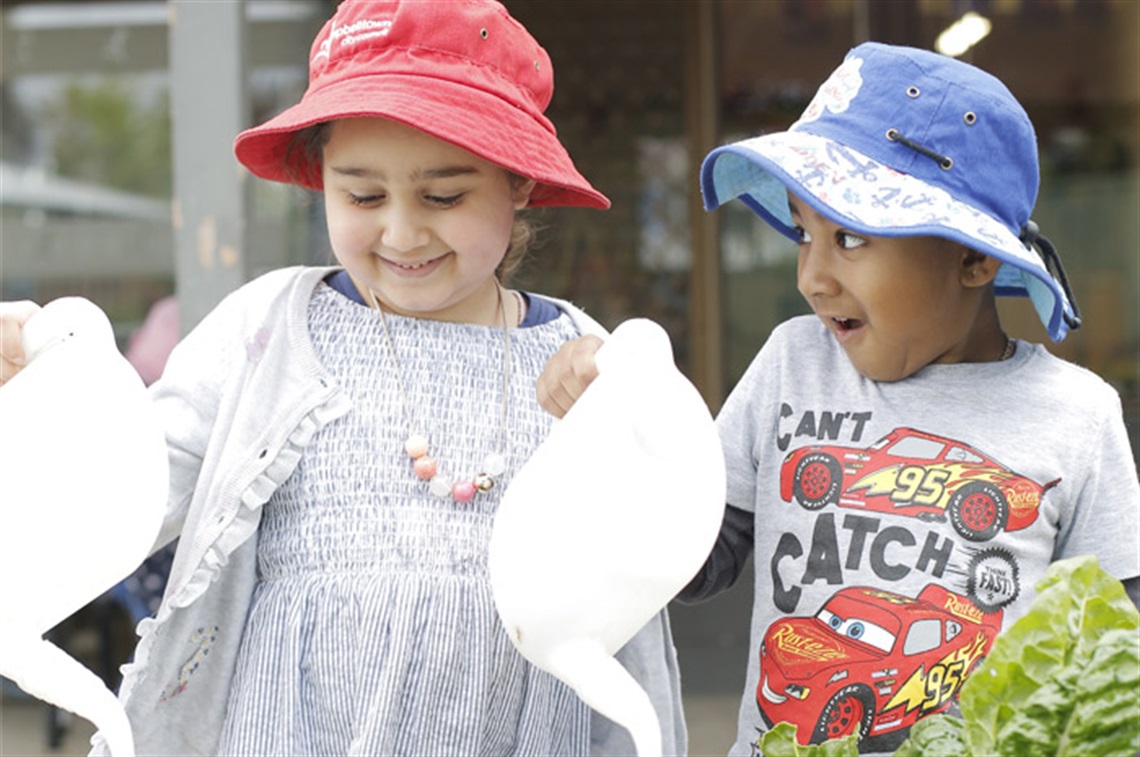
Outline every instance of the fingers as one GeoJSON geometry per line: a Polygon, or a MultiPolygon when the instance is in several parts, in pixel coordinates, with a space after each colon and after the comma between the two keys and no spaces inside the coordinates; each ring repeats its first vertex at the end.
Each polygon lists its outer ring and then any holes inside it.
{"type": "Polygon", "coordinates": [[[4,384],[25,366],[25,357],[21,339],[22,328],[29,318],[41,308],[32,301],[22,300],[23,301],[0,302],[0,385],[4,384]]]}
{"type": "Polygon", "coordinates": [[[538,380],[536,392],[540,406],[556,417],[562,418],[598,374],[594,356],[604,341],[595,335],[587,335],[565,343],[548,362],[538,380]]]}

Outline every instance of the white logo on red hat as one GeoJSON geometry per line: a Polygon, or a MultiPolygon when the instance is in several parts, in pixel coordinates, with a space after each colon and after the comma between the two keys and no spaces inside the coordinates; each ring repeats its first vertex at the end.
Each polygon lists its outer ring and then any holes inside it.
{"type": "Polygon", "coordinates": [[[822,116],[825,109],[835,113],[843,113],[858,93],[863,82],[860,71],[864,59],[852,57],[844,61],[821,86],[799,119],[789,128],[792,129],[801,124],[813,121],[822,116]]]}
{"type": "Polygon", "coordinates": [[[393,23],[391,19],[361,19],[344,26],[332,25],[329,37],[322,41],[318,53],[313,57],[312,64],[322,57],[330,58],[332,44],[339,40],[339,48],[351,47],[366,40],[389,35],[393,23]]]}

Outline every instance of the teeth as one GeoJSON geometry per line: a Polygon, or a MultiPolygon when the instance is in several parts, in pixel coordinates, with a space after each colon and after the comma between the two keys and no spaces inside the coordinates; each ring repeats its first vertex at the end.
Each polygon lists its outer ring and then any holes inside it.
{"type": "Polygon", "coordinates": [[[408,270],[417,270],[423,267],[428,264],[425,261],[420,263],[412,264],[396,264],[401,268],[408,270]]]}

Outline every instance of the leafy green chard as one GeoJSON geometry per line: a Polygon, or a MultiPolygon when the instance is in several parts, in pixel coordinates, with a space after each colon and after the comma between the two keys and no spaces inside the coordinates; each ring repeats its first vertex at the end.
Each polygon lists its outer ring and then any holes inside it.
{"type": "Polygon", "coordinates": [[[760,741],[760,749],[765,757],[859,757],[857,736],[853,734],[840,739],[827,740],[819,744],[801,745],[796,742],[796,726],[782,722],[763,734],[760,741]]]}
{"type": "Polygon", "coordinates": [[[894,753],[894,757],[959,757],[970,753],[966,743],[965,726],[962,720],[956,717],[941,715],[929,717],[916,723],[911,729],[908,738],[894,753]]]}
{"type": "Polygon", "coordinates": [[[933,716],[917,723],[895,754],[899,757],[914,755],[1135,755],[1140,746],[1140,615],[1118,580],[1101,569],[1093,557],[1077,557],[1053,563],[1036,587],[1038,594],[1027,613],[998,637],[985,663],[964,683],[960,697],[961,721],[947,715],[933,716]]]}

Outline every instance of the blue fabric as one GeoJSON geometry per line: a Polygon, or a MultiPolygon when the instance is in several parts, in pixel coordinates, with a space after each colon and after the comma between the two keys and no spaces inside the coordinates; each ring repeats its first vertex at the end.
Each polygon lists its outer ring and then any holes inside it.
{"type": "MultiPolygon", "coordinates": [[[[560,311],[554,303],[540,296],[519,290],[527,303],[527,313],[519,328],[528,328],[551,322],[559,316],[560,311]]],[[[325,282],[336,291],[358,304],[367,305],[356,288],[347,272],[342,270],[331,273],[325,282]]]]}

